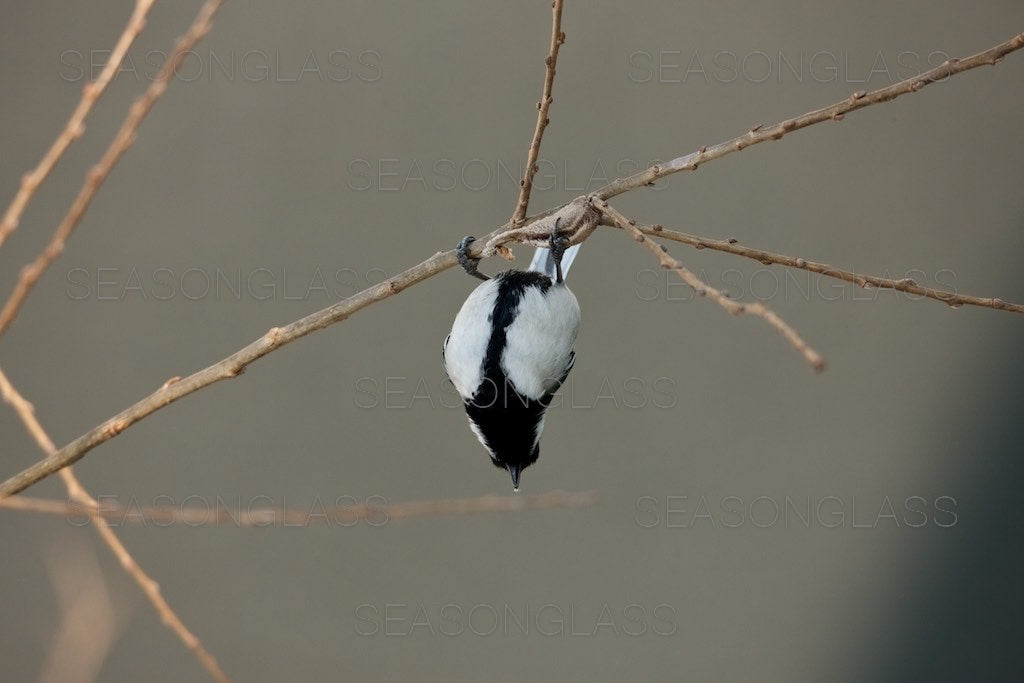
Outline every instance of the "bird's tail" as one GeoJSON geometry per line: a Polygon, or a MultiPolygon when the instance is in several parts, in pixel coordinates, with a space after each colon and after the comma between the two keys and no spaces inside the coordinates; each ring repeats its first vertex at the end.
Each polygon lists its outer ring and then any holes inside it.
{"type": "MultiPolygon", "coordinates": [[[[528,270],[547,274],[553,281],[556,276],[555,264],[550,255],[550,249],[542,247],[537,247],[528,270]]],[[[576,257],[581,245],[577,244],[566,249],[562,258],[561,267],[563,278],[567,278],[570,268],[576,257]]]]}

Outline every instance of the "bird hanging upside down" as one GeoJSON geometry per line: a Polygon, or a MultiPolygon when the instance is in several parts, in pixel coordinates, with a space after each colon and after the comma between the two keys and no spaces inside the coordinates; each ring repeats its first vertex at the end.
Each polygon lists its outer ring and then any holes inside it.
{"type": "Polygon", "coordinates": [[[466,237],[458,245],[459,262],[469,274],[484,280],[468,297],[457,315],[443,348],[445,370],[464,403],[471,429],[488,451],[494,465],[508,471],[517,492],[522,470],[536,462],[539,456],[539,443],[548,407],[573,366],[575,356],[573,349],[580,321],[580,309],[575,296],[564,283],[561,263],[568,239],[558,235],[557,219],[550,240],[550,256],[555,266],[555,279],[542,272],[507,270],[490,279],[476,271],[479,259],[469,258],[467,251],[474,238],[466,237]]]}

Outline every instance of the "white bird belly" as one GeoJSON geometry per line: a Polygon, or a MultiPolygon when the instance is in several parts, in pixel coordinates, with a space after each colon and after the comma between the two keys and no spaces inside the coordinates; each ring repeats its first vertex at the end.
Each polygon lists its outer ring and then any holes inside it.
{"type": "Polygon", "coordinates": [[[491,334],[490,327],[480,323],[490,319],[494,308],[498,290],[498,280],[492,279],[479,285],[466,299],[456,317],[444,350],[445,369],[454,386],[462,397],[467,398],[472,396],[483,380],[483,362],[491,334]]]}
{"type": "Polygon", "coordinates": [[[518,314],[506,332],[506,345],[501,358],[502,370],[521,395],[534,399],[538,399],[556,389],[567,369],[580,322],[580,310],[575,295],[563,284],[553,284],[545,294],[535,287],[526,288],[520,300],[518,314]]]}

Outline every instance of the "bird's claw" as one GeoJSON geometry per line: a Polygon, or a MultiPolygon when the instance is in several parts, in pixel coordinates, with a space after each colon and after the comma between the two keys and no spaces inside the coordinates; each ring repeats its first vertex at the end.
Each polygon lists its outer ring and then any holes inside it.
{"type": "Polygon", "coordinates": [[[549,248],[551,257],[556,266],[557,280],[560,284],[563,280],[561,265],[562,258],[570,240],[566,236],[559,234],[559,225],[561,217],[555,219],[555,221],[549,240],[549,248]]]}
{"type": "Polygon", "coordinates": [[[471,244],[475,241],[475,237],[467,235],[460,240],[456,248],[457,257],[460,264],[467,274],[485,281],[490,278],[478,271],[478,265],[481,259],[468,256],[468,250],[471,244]]]}

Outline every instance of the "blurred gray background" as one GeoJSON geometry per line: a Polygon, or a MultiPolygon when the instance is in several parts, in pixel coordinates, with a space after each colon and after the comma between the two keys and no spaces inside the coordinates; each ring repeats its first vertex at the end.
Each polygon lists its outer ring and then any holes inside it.
{"type": "MultiPolygon", "coordinates": [[[[524,493],[598,490],[601,503],[589,508],[294,528],[118,527],[123,539],[188,624],[236,680],[841,680],[993,679],[1020,669],[1023,320],[1012,314],[852,289],[830,280],[672,244],[671,252],[715,285],[772,306],[826,356],[830,369],[815,376],[773,329],[691,297],[621,232],[605,228],[587,242],[569,279],[584,313],[574,372],[548,422],[539,463],[524,474],[524,493]]],[[[231,0],[157,107],[0,347],[0,363],[61,445],[177,376],[213,363],[275,326],[301,317],[507,220],[535,118],[550,27],[550,3],[274,3],[231,0]]],[[[235,381],[218,384],[162,410],[85,457],[76,470],[94,495],[119,502],[306,508],[338,499],[402,501],[512,493],[468,429],[440,368],[440,343],[474,281],[452,270],[268,356],[235,381]]],[[[741,153],[613,202],[637,220],[962,292],[1023,301],[1024,54],[741,153]]],[[[620,174],[904,78],[952,56],[973,54],[1024,30],[1020,0],[983,2],[570,2],[533,212],[557,205],[620,174]]],[[[0,510],[0,656],[6,680],[38,680],[62,620],[58,568],[100,566],[116,636],[97,673],[99,680],[202,681],[206,674],[157,617],[94,534],[65,520],[0,510]]],[[[0,35],[0,194],[5,205],[66,120],[92,68],[99,72],[134,3],[128,1],[72,4],[4,2],[0,35]]],[[[7,296],[21,266],[40,250],[120,122],[200,4],[159,2],[122,72],[0,253],[0,291],[7,296]]],[[[6,405],[0,412],[4,477],[41,455],[6,405]]],[[[63,499],[60,482],[49,480],[29,493],[63,499]]]]}

